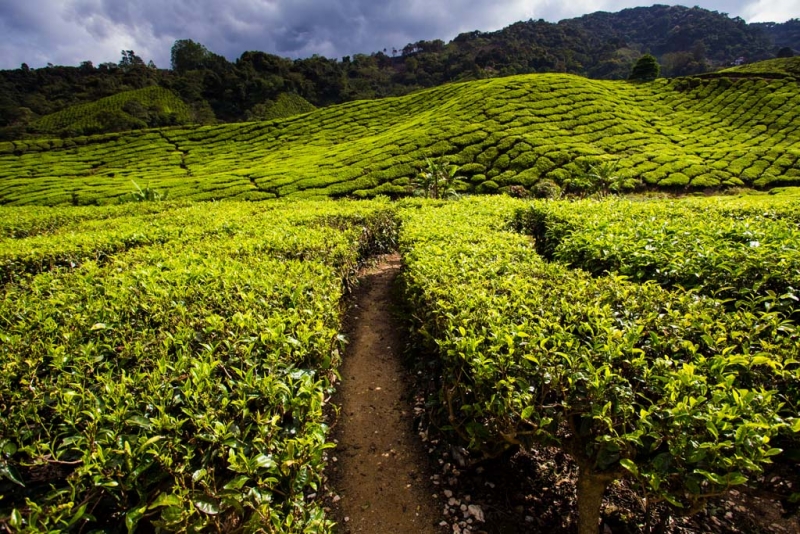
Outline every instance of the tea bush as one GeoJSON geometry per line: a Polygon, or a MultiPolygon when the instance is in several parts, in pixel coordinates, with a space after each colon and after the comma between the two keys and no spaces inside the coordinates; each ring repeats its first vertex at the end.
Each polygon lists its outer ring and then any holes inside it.
{"type": "Polygon", "coordinates": [[[628,477],[649,502],[664,500],[688,512],[702,508],[704,499],[746,482],[782,451],[772,445],[777,436],[800,433],[800,420],[793,404],[800,380],[796,332],[779,314],[727,309],[717,301],[684,291],[667,291],[652,282],[634,283],[618,276],[592,277],[587,273],[541,259],[529,238],[507,229],[515,211],[526,204],[508,198],[464,201],[444,206],[423,204],[404,211],[399,245],[407,267],[403,275],[406,296],[422,341],[437,355],[440,368],[440,405],[453,432],[471,448],[493,457],[510,447],[557,446],[578,461],[579,533],[596,532],[604,487],[616,478],[628,477]]]}
{"type": "Polygon", "coordinates": [[[82,531],[88,529],[186,531],[330,532],[332,523],[312,494],[319,489],[328,441],[323,411],[335,382],[341,347],[340,298],[365,256],[393,247],[396,231],[394,210],[385,203],[294,202],[290,203],[169,206],[153,213],[146,204],[139,215],[129,206],[76,210],[76,217],[51,233],[6,241],[7,257],[30,257],[30,239],[53,239],[43,250],[87,226],[87,236],[80,239],[81,251],[106,250],[107,256],[87,258],[69,267],[44,266],[29,275],[6,280],[0,305],[0,400],[4,414],[0,422],[0,523],[19,532],[82,531]],[[150,238],[136,247],[103,248],[128,227],[150,238]]]}
{"type": "Polygon", "coordinates": [[[58,135],[62,133],[76,135],[159,126],[165,126],[191,123],[191,112],[187,105],[172,91],[158,86],[153,86],[116,94],[91,103],[70,107],[62,111],[45,116],[35,121],[32,126],[38,132],[42,134],[58,135]]]}
{"type": "Polygon", "coordinates": [[[667,288],[681,287],[731,302],[735,306],[754,305],[761,309],[780,311],[796,320],[800,315],[800,247],[800,229],[797,224],[796,202],[788,218],[771,212],[774,197],[752,197],[737,208],[721,199],[700,199],[654,202],[636,202],[621,200],[566,202],[538,202],[516,213],[516,226],[535,237],[537,248],[544,256],[598,275],[610,272],[638,281],[652,280],[667,288]]]}

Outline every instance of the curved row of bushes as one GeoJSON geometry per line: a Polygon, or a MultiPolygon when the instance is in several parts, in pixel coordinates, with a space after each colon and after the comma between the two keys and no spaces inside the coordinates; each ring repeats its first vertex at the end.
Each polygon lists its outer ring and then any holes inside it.
{"type": "Polygon", "coordinates": [[[674,191],[739,187],[767,188],[800,184],[800,130],[796,127],[800,98],[797,82],[789,79],[661,79],[645,84],[590,80],[571,75],[539,74],[451,84],[397,98],[353,102],[272,121],[147,131],[64,140],[0,143],[0,204],[110,203],[130,191],[130,180],[169,193],[169,199],[260,199],[284,197],[407,195],[410,183],[426,165],[426,158],[438,158],[461,169],[456,187],[461,192],[483,193],[556,189],[582,194],[594,189],[587,177],[602,168],[613,169],[613,179],[602,187],[626,190],[638,187],[674,191]]]}

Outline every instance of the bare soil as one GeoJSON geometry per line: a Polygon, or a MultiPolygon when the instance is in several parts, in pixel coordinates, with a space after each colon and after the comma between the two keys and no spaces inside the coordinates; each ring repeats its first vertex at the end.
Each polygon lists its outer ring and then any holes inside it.
{"type": "MultiPolygon", "coordinates": [[[[460,533],[511,534],[539,533],[548,534],[572,534],[576,532],[577,510],[575,489],[577,476],[577,466],[568,456],[556,449],[547,448],[525,451],[463,468],[453,459],[452,448],[433,436],[438,434],[432,429],[427,433],[432,437],[431,441],[445,460],[435,478],[438,486],[455,500],[454,506],[445,506],[444,519],[452,524],[460,524],[460,533]],[[468,501],[480,506],[485,514],[485,523],[464,527],[458,505],[468,501]]],[[[641,534],[647,532],[658,534],[800,534],[800,519],[796,510],[785,502],[788,491],[767,491],[770,479],[773,486],[794,482],[793,487],[797,487],[797,474],[768,475],[766,480],[756,481],[758,488],[734,490],[724,497],[710,501],[706,510],[691,517],[678,516],[664,506],[655,505],[650,521],[646,520],[642,502],[637,496],[638,492],[623,481],[614,482],[607,488],[602,509],[603,522],[598,529],[598,534],[641,534]]]]}
{"type": "MultiPolygon", "coordinates": [[[[417,413],[420,423],[419,433],[431,453],[432,464],[438,466],[432,480],[443,507],[442,519],[456,534],[575,534],[577,514],[576,492],[577,467],[569,456],[554,448],[542,448],[512,452],[492,460],[479,461],[461,447],[451,445],[450,436],[439,429],[445,418],[432,411],[426,401],[438,389],[436,360],[423,357],[414,363],[420,370],[415,387],[417,413]],[[485,522],[470,521],[463,509],[464,504],[480,507],[485,522]]],[[[776,463],[747,487],[740,487],[724,496],[710,501],[704,511],[686,518],[662,504],[653,505],[647,514],[638,491],[625,481],[616,481],[607,488],[601,510],[602,524],[598,526],[598,534],[800,534],[800,506],[790,502],[789,496],[800,487],[800,474],[793,469],[793,464],[780,465],[776,463]]]]}
{"type": "Polygon", "coordinates": [[[413,412],[409,399],[406,375],[401,358],[405,335],[393,312],[392,293],[394,282],[400,269],[400,257],[394,255],[387,257],[376,266],[363,273],[349,315],[349,344],[341,368],[341,382],[334,401],[341,407],[333,438],[339,443],[333,453],[331,480],[334,509],[342,533],[438,533],[437,512],[431,493],[428,457],[413,427],[413,412]]]}

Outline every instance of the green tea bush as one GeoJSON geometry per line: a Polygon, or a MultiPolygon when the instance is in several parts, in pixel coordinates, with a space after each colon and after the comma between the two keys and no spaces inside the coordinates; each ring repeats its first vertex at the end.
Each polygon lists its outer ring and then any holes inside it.
{"type": "Polygon", "coordinates": [[[684,174],[679,172],[669,174],[666,178],[659,181],[658,185],[665,188],[673,188],[685,186],[690,183],[690,178],[684,174]]]}
{"type": "MultiPolygon", "coordinates": [[[[0,396],[5,411],[0,423],[0,485],[4,498],[0,504],[0,521],[14,531],[43,532],[112,528],[161,531],[330,532],[333,524],[312,494],[319,491],[328,441],[323,409],[335,380],[340,353],[340,298],[364,256],[392,247],[396,234],[394,210],[384,202],[360,203],[296,202],[292,203],[204,205],[192,218],[205,224],[191,235],[176,235],[168,242],[119,251],[100,262],[91,260],[67,271],[56,269],[5,285],[0,307],[3,322],[0,347],[0,396]]],[[[149,217],[165,216],[177,226],[192,227],[178,218],[181,208],[150,216],[144,204],[138,226],[147,229],[149,217]]],[[[16,239],[22,249],[27,239],[16,239]]]]}
{"type": "Polygon", "coordinates": [[[536,198],[547,199],[557,199],[561,197],[562,191],[556,182],[547,179],[543,179],[536,182],[531,189],[531,195],[536,198]]]}
{"type": "Polygon", "coordinates": [[[158,126],[165,126],[189,123],[191,112],[185,103],[171,91],[161,87],[154,86],[145,88],[124,92],[87,104],[71,107],[56,113],[42,117],[31,125],[41,134],[62,134],[77,135],[119,131],[158,126]]]}
{"type": "Polygon", "coordinates": [[[722,300],[730,300],[732,306],[748,306],[780,312],[797,320],[800,282],[800,233],[796,218],[797,208],[789,205],[771,213],[771,197],[752,197],[735,208],[715,199],[683,200],[670,202],[588,201],[573,203],[535,203],[516,214],[516,226],[535,237],[537,248],[544,256],[598,275],[610,272],[638,281],[652,280],[665,287],[691,289],[722,300]]]}
{"type": "Polygon", "coordinates": [[[557,446],[572,456],[579,466],[578,493],[579,533],[596,533],[604,489],[614,479],[626,477],[645,502],[665,501],[689,513],[701,509],[705,499],[745,483],[782,451],[771,444],[780,432],[800,433],[798,414],[786,415],[783,403],[798,386],[797,343],[778,314],[727,310],[716,301],[685,291],[668,292],[653,283],[633,283],[615,275],[595,279],[586,273],[542,260],[527,237],[503,229],[521,202],[495,199],[463,201],[445,206],[433,205],[404,211],[399,245],[407,266],[402,279],[421,341],[436,354],[440,368],[439,404],[450,429],[472,449],[493,457],[510,447],[557,446]]]}
{"type": "Polygon", "coordinates": [[[749,74],[783,74],[787,76],[800,76],[800,57],[792,57],[790,58],[780,58],[767,60],[735,67],[723,70],[721,73],[749,74]]]}
{"type": "Polygon", "coordinates": [[[476,190],[477,192],[482,193],[491,193],[497,191],[499,187],[498,183],[492,180],[488,180],[481,183],[476,190]]]}
{"type": "Polygon", "coordinates": [[[256,105],[246,113],[248,120],[273,120],[291,117],[295,115],[312,112],[317,108],[300,96],[293,93],[281,93],[275,101],[270,100],[256,105]]]}

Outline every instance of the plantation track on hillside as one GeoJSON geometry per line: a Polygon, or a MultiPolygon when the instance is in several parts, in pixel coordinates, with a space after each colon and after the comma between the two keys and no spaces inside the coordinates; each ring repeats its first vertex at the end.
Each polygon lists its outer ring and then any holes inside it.
{"type": "Polygon", "coordinates": [[[282,120],[192,128],[177,128],[61,140],[0,143],[0,204],[110,203],[133,189],[132,180],[169,194],[169,198],[212,199],[262,199],[287,196],[367,196],[404,193],[427,157],[441,157],[460,167],[459,190],[487,193],[513,185],[529,187],[546,178],[561,185],[600,161],[617,160],[620,174],[656,188],[678,190],[745,185],[759,187],[800,183],[800,132],[797,111],[800,107],[800,92],[794,79],[663,79],[647,84],[590,80],[570,75],[547,74],[510,77],[448,85],[397,98],[349,103],[282,120]]]}

